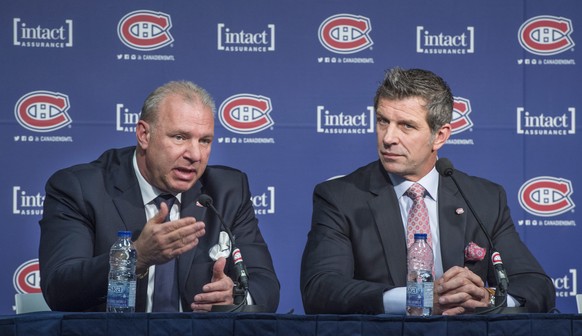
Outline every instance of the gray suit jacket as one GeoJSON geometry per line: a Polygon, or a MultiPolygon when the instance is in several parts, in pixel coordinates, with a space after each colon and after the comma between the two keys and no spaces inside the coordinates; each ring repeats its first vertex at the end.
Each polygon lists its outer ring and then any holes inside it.
{"type": "MultiPolygon", "coordinates": [[[[51,309],[63,311],[105,311],[109,265],[108,254],[119,230],[132,231],[134,241],[147,221],[140,189],[132,164],[132,159],[135,147],[107,150],[96,161],[67,168],[57,172],[47,181],[43,217],[40,222],[41,233],[39,259],[42,291],[51,309]]],[[[239,170],[221,166],[208,166],[202,178],[189,190],[182,194],[181,217],[191,216],[206,223],[206,234],[201,238],[198,246],[178,257],[179,289],[183,307],[188,310],[195,294],[200,293],[202,286],[211,280],[213,263],[208,252],[211,246],[217,243],[220,230],[220,221],[212,212],[196,205],[196,200],[202,192],[213,197],[215,206],[222,214],[226,223],[230,228],[245,259],[250,281],[250,291],[256,304],[264,305],[269,311],[275,312],[279,299],[279,285],[267,246],[260,232],[251,202],[247,176],[239,170]]],[[[138,281],[136,311],[145,311],[147,278],[138,281]]],[[[230,266],[227,270],[234,280],[230,266]]],[[[232,266],[231,257],[226,265],[232,266]]]]}
{"type": "MultiPolygon", "coordinates": [[[[324,182],[316,186],[314,193],[312,225],[302,259],[301,278],[301,289],[305,312],[310,313],[358,313],[379,314],[384,312],[382,293],[393,288],[406,286],[406,249],[405,234],[397,198],[391,180],[379,161],[375,161],[342,178],[324,182]]],[[[553,285],[527,247],[522,243],[511,219],[503,188],[491,182],[456,171],[455,176],[492,238],[494,246],[501,254],[510,279],[509,293],[525,305],[531,312],[545,312],[554,307],[555,295],[553,285]]],[[[455,265],[468,267],[492,287],[496,285],[489,254],[490,248],[486,238],[451,179],[440,177],[438,203],[440,242],[443,266],[445,271],[455,265]],[[480,261],[465,261],[464,248],[472,241],[488,250],[488,256],[480,261]],[[455,212],[459,208],[466,209],[460,216],[455,212]]]]}

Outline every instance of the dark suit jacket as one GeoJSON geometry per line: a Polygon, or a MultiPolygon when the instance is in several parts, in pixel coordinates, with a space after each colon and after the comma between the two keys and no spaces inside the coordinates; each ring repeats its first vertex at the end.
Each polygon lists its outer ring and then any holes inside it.
{"type": "MultiPolygon", "coordinates": [[[[314,192],[312,225],[302,259],[301,280],[301,289],[305,312],[310,313],[358,313],[379,314],[384,312],[383,301],[383,292],[393,288],[406,286],[406,257],[405,234],[397,198],[391,180],[378,160],[344,177],[319,184],[314,192]]],[[[455,177],[491,236],[495,247],[501,254],[510,279],[508,292],[533,312],[545,312],[554,307],[555,293],[553,286],[536,260],[520,239],[511,219],[503,188],[491,182],[456,171],[455,177]]],[[[491,263],[489,257],[477,262],[465,262],[463,249],[472,241],[490,251],[486,238],[451,179],[440,177],[438,195],[439,226],[443,267],[445,271],[455,265],[468,267],[492,287],[496,285],[491,263]],[[460,215],[456,215],[456,208],[462,208],[466,211],[460,215]]]]}
{"type": "MultiPolygon", "coordinates": [[[[69,311],[105,311],[109,265],[108,254],[119,230],[132,230],[134,241],[147,221],[138,182],[131,162],[135,147],[108,150],[95,161],[58,171],[47,182],[43,217],[40,222],[41,233],[39,255],[41,287],[47,302],[52,310],[69,311]]],[[[196,200],[202,192],[213,197],[215,207],[222,213],[225,223],[229,225],[244,258],[249,274],[251,294],[256,304],[264,305],[269,311],[275,312],[279,299],[279,285],[267,246],[260,232],[251,202],[247,176],[240,171],[222,166],[208,166],[203,176],[193,188],[183,193],[180,213],[181,217],[191,216],[206,223],[206,232],[195,249],[178,256],[179,289],[184,311],[189,311],[194,295],[201,292],[201,287],[211,280],[213,262],[209,257],[209,248],[217,243],[220,230],[220,221],[212,212],[196,205],[196,200]]],[[[138,282],[136,305],[136,311],[145,311],[147,278],[138,282]]],[[[227,265],[232,265],[230,257],[227,265]]]]}

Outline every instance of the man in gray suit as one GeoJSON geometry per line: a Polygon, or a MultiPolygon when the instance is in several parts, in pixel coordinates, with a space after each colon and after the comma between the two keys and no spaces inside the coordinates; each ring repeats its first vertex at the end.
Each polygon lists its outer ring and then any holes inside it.
{"type": "Polygon", "coordinates": [[[275,312],[279,299],[279,285],[267,246],[260,232],[253,208],[246,174],[232,168],[221,166],[207,166],[213,141],[215,105],[208,92],[190,82],[169,82],[152,92],[145,101],[140,119],[136,126],[137,146],[105,151],[97,160],[58,171],[47,182],[43,217],[40,222],[41,234],[39,257],[42,292],[51,309],[65,311],[105,311],[109,265],[109,250],[120,230],[132,231],[138,258],[136,271],[138,279],[135,311],[210,311],[213,305],[232,304],[234,283],[238,279],[231,260],[218,253],[208,253],[223,237],[220,218],[196,202],[201,194],[206,194],[214,198],[214,204],[237,239],[236,243],[245,259],[250,282],[248,300],[263,306],[264,311],[275,312]],[[157,276],[166,274],[169,285],[164,288],[157,276]],[[161,197],[172,199],[171,203],[157,202],[161,197]],[[156,303],[161,296],[164,303],[156,303]]]}
{"type": "MultiPolygon", "coordinates": [[[[371,314],[392,313],[401,314],[405,313],[407,235],[413,235],[413,228],[406,225],[413,202],[407,190],[414,185],[420,185],[428,218],[427,229],[433,249],[435,265],[434,314],[451,315],[469,313],[489,305],[496,282],[491,261],[487,256],[492,252],[488,241],[450,177],[440,177],[435,168],[438,150],[445,144],[451,133],[453,99],[450,89],[443,79],[431,72],[418,69],[405,70],[396,67],[388,72],[374,99],[376,115],[378,160],[358,169],[349,175],[319,184],[314,191],[312,225],[302,259],[301,288],[306,313],[364,313],[371,314]]],[[[555,306],[555,293],[553,285],[537,261],[520,239],[511,219],[503,188],[489,181],[456,171],[455,177],[486,228],[496,249],[501,253],[510,280],[507,300],[508,306],[524,306],[529,312],[546,312],[555,306]]]]}

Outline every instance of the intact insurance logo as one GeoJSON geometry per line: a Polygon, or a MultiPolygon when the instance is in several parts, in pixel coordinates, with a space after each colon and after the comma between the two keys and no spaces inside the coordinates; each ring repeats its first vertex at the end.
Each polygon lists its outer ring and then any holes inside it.
{"type": "Polygon", "coordinates": [[[475,30],[473,26],[467,26],[465,31],[451,34],[447,33],[430,31],[423,26],[417,26],[416,33],[416,52],[423,54],[440,54],[457,55],[470,54],[475,52],[475,43],[474,32],[475,30]]]}
{"type": "Polygon", "coordinates": [[[137,122],[138,122],[141,115],[141,111],[137,112],[131,112],[129,108],[125,107],[125,105],[121,103],[116,104],[115,119],[116,131],[126,133],[135,133],[136,129],[137,122]]]}
{"type": "Polygon", "coordinates": [[[275,214],[275,186],[268,186],[266,191],[260,194],[253,195],[251,198],[251,201],[254,207],[255,215],[270,215],[275,214]]]}
{"type": "MultiPolygon", "coordinates": [[[[462,97],[454,97],[452,118],[451,123],[452,130],[451,135],[456,135],[472,129],[473,123],[470,117],[472,110],[470,100],[462,97]]],[[[447,140],[447,144],[468,145],[474,145],[474,142],[472,138],[450,138],[447,140]]]]}
{"type": "MultiPolygon", "coordinates": [[[[365,50],[372,50],[373,42],[370,35],[372,28],[371,23],[369,18],[363,16],[350,14],[338,14],[327,18],[320,25],[318,32],[318,37],[322,46],[329,51],[335,54],[347,55],[361,52],[365,50]]],[[[374,63],[374,58],[322,56],[318,58],[318,63],[374,63]]]]}
{"type": "Polygon", "coordinates": [[[576,134],[575,109],[574,107],[570,107],[561,113],[549,112],[551,113],[533,113],[526,111],[524,107],[517,107],[517,134],[527,135],[548,136],[563,136],[576,134]]]}
{"type": "Polygon", "coordinates": [[[27,21],[20,18],[13,18],[13,45],[20,47],[43,48],[62,48],[73,47],[73,20],[67,19],[61,24],[47,26],[43,23],[27,21]]]}
{"type": "Polygon", "coordinates": [[[562,177],[540,176],[526,181],[521,187],[518,194],[519,203],[523,209],[532,215],[548,219],[530,219],[518,220],[519,226],[576,226],[575,221],[567,219],[550,219],[550,217],[554,217],[568,213],[574,212],[575,205],[572,199],[573,189],[571,181],[562,177]]]}
{"type": "Polygon", "coordinates": [[[372,106],[367,107],[361,111],[356,111],[352,113],[346,113],[342,111],[334,111],[329,109],[322,105],[317,106],[317,122],[316,127],[317,133],[330,134],[365,134],[374,133],[375,116],[375,112],[372,106]]]}
{"type": "Polygon", "coordinates": [[[217,48],[219,51],[232,52],[253,52],[258,53],[275,51],[275,24],[268,24],[265,29],[253,31],[249,30],[248,28],[244,29],[227,26],[225,23],[219,23],[217,27],[217,48]]]}
{"type": "MultiPolygon", "coordinates": [[[[232,96],[224,100],[220,106],[218,113],[220,122],[224,128],[236,134],[243,135],[252,135],[273,128],[274,122],[271,116],[272,110],[272,104],[269,97],[259,95],[244,93],[240,93],[232,96]]],[[[271,144],[275,143],[275,139],[267,137],[218,137],[218,143],[244,143],[271,144]]]]}
{"type": "Polygon", "coordinates": [[[15,290],[19,293],[41,293],[40,281],[40,277],[39,264],[38,259],[32,259],[20,265],[14,273],[13,276],[13,283],[15,290]]]}
{"type": "Polygon", "coordinates": [[[566,58],[550,57],[559,55],[574,50],[575,43],[572,37],[573,29],[572,21],[568,18],[546,15],[531,18],[525,21],[520,27],[518,33],[518,41],[522,48],[531,54],[531,58],[524,58],[516,60],[519,65],[575,65],[575,60],[566,58]]]}
{"type": "MultiPolygon", "coordinates": [[[[137,10],[129,13],[122,17],[118,23],[117,32],[120,41],[127,47],[134,50],[142,52],[148,52],[158,50],[172,45],[174,39],[171,33],[172,23],[170,15],[165,13],[148,10],[137,10]]],[[[175,61],[174,55],[168,55],[144,53],[125,53],[116,55],[118,60],[142,61],[175,61]]]]}
{"type": "Polygon", "coordinates": [[[571,268],[562,276],[555,277],[551,277],[553,283],[556,290],[556,297],[574,297],[578,294],[577,291],[577,268],[571,268]]]}
{"type": "MultiPolygon", "coordinates": [[[[27,93],[20,98],[17,102],[14,109],[15,118],[20,125],[27,130],[39,133],[46,133],[55,131],[70,125],[72,120],[68,112],[70,105],[68,95],[62,93],[42,90],[27,93]]],[[[14,137],[15,142],[73,142],[72,137],[68,136],[44,136],[18,135],[14,137]]]]}
{"type": "Polygon", "coordinates": [[[34,193],[26,190],[19,186],[13,186],[12,193],[13,197],[12,204],[12,214],[20,216],[37,216],[43,214],[43,208],[45,197],[45,195],[39,192],[34,193]]]}

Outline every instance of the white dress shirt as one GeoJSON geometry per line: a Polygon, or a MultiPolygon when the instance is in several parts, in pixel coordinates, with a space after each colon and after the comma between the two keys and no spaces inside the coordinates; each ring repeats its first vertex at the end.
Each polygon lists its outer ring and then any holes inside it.
{"type": "MultiPolygon", "coordinates": [[[[162,192],[147,182],[138,169],[136,155],[134,152],[133,162],[133,166],[140,188],[145,210],[146,218],[148,221],[157,214],[159,210],[157,206],[154,202],[155,198],[163,193],[162,192]]],[[[155,265],[151,265],[148,270],[148,286],[147,291],[146,312],[152,312],[152,301],[154,288],[155,270],[155,265]]],[[[176,220],[180,218],[180,212],[179,212],[181,201],[181,194],[175,195],[177,201],[175,202],[170,210],[170,220],[176,220]]],[[[180,302],[179,307],[181,313],[183,309],[180,302]]]]}
{"type": "MultiPolygon", "coordinates": [[[[426,189],[427,193],[424,199],[429,215],[429,222],[432,239],[432,246],[434,259],[435,279],[438,279],[443,273],[438,224],[438,191],[439,175],[434,167],[430,172],[416,183],[420,184],[426,189]]],[[[404,194],[414,182],[409,181],[393,174],[389,174],[397,197],[405,233],[402,239],[406,238],[406,225],[408,216],[408,212],[412,206],[413,202],[411,198],[404,194]]],[[[405,314],[406,310],[406,287],[398,287],[384,292],[383,298],[385,313],[392,314],[405,314]]]]}

